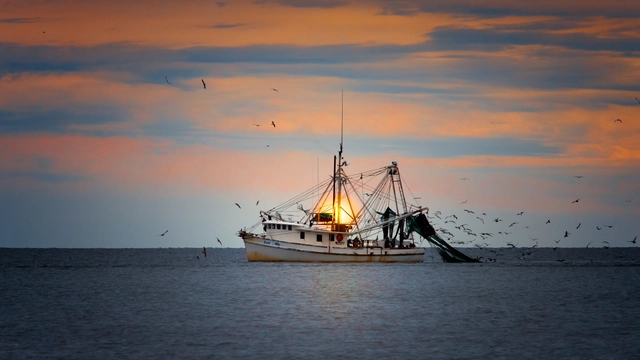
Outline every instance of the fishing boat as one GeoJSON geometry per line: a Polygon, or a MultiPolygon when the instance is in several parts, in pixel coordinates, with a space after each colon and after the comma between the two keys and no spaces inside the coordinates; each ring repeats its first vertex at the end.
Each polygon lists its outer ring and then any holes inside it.
{"type": "Polygon", "coordinates": [[[414,202],[417,198],[411,197],[412,202],[408,202],[398,162],[394,161],[380,168],[348,175],[344,169],[350,164],[343,157],[343,134],[341,129],[340,149],[337,156],[333,156],[333,174],[323,182],[269,210],[260,211],[259,220],[253,225],[239,231],[237,235],[243,239],[248,261],[321,262],[422,262],[425,254],[425,246],[434,247],[445,262],[477,262],[451,246],[439,237],[427,217],[429,209],[414,202]]]}

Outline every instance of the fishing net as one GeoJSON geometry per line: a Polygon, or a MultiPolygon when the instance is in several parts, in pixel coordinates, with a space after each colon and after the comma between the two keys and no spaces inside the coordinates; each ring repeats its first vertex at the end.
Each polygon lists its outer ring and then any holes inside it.
{"type": "Polygon", "coordinates": [[[426,239],[429,243],[435,247],[444,262],[452,263],[469,262],[479,262],[479,259],[472,258],[461,252],[450,245],[444,240],[438,236],[435,230],[428,220],[425,215],[422,213],[416,216],[411,216],[407,217],[406,225],[409,233],[414,231],[426,239]]]}

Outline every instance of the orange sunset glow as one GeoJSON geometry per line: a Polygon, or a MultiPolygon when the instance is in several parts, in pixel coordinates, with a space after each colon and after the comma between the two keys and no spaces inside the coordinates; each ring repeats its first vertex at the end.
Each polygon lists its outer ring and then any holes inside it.
{"type": "MultiPolygon", "coordinates": [[[[243,247],[235,232],[258,221],[259,211],[269,209],[329,178],[340,143],[340,123],[344,119],[344,157],[351,164],[344,169],[350,176],[398,161],[410,203],[458,217],[478,230],[495,233],[504,230],[494,217],[518,221],[509,236],[486,239],[490,246],[502,247],[509,241],[527,245],[535,237],[543,247],[554,246],[567,229],[577,230],[559,246],[576,247],[608,241],[613,246],[632,246],[629,241],[640,234],[640,13],[635,3],[620,1],[520,2],[459,0],[450,2],[342,1],[82,1],[10,1],[0,4],[0,226],[4,229],[0,247],[199,247],[223,239],[226,247],[243,247]],[[487,214],[483,224],[464,210],[487,214]],[[156,236],[170,227],[169,236],[156,236]],[[596,230],[606,223],[614,227],[596,230]]],[[[435,228],[445,228],[465,242],[472,239],[434,217],[435,228]]],[[[341,214],[342,223],[352,215],[341,214]]]]}

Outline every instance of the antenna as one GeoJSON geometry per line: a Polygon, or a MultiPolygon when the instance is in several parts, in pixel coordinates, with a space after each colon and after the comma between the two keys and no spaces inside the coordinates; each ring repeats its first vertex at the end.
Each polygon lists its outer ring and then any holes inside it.
{"type": "MultiPolygon", "coordinates": [[[[343,140],[343,121],[344,103],[344,97],[343,90],[341,90],[341,137],[340,148],[340,152],[342,152],[343,140]]],[[[342,161],[341,159],[338,160],[342,161]]]]}

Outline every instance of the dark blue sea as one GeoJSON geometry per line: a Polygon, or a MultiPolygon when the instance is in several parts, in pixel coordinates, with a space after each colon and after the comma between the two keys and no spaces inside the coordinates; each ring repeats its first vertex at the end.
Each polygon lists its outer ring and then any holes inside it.
{"type": "Polygon", "coordinates": [[[448,264],[437,261],[437,255],[429,251],[422,264],[400,264],[247,263],[243,249],[207,249],[208,257],[195,258],[203,249],[0,249],[0,359],[237,359],[640,359],[640,248],[581,249],[462,249],[470,255],[491,258],[496,262],[468,264],[448,264]]]}

